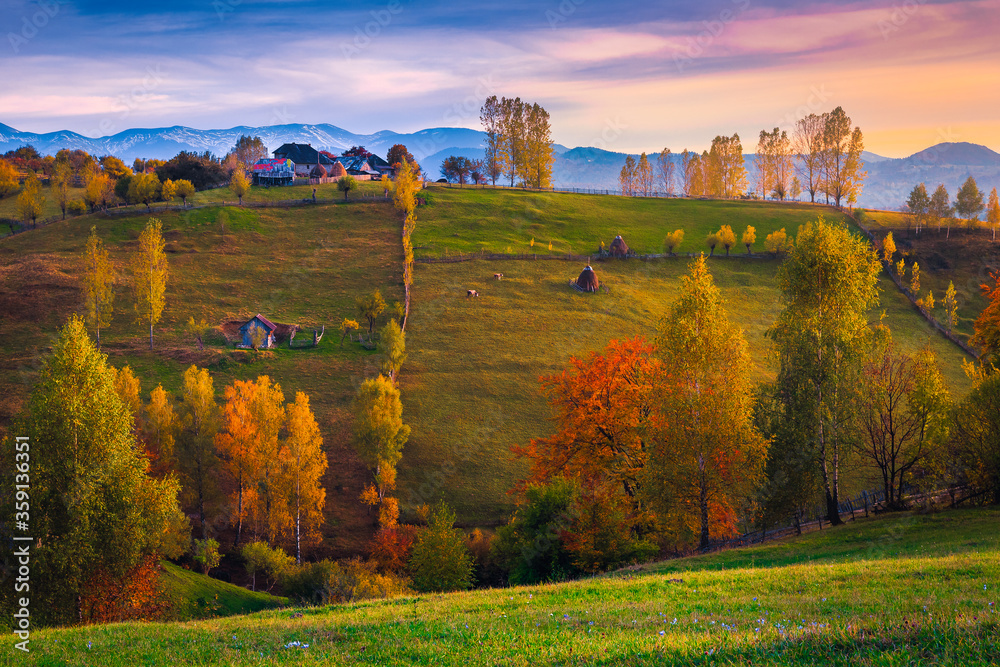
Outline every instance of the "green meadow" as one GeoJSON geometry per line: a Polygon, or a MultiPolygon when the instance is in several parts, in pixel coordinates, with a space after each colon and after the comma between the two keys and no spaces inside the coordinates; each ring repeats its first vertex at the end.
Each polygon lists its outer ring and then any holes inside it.
{"type": "Polygon", "coordinates": [[[34,631],[28,661],[36,665],[340,665],[911,665],[991,666],[1000,661],[1000,621],[996,609],[1000,564],[1000,510],[974,509],[922,515],[909,513],[850,522],[845,526],[765,545],[626,569],[601,577],[558,584],[407,597],[318,608],[269,610],[249,615],[182,623],[131,623],[34,631]]]}

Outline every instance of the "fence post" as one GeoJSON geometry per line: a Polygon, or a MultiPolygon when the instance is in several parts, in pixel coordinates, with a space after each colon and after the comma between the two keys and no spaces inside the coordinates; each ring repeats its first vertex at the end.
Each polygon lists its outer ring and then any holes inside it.
{"type": "Polygon", "coordinates": [[[818,520],[819,530],[822,531],[822,516],[820,513],[817,518],[818,520]]]}
{"type": "Polygon", "coordinates": [[[851,513],[851,521],[855,521],[855,509],[853,505],[853,501],[850,499],[848,499],[848,503],[851,513]]]}
{"type": "Polygon", "coordinates": [[[869,505],[867,492],[863,490],[862,495],[864,501],[865,517],[869,517],[869,505]]]}

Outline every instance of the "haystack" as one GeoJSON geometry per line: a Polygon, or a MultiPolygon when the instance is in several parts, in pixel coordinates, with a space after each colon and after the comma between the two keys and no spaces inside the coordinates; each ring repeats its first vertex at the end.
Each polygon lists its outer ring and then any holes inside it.
{"type": "Polygon", "coordinates": [[[330,177],[335,178],[339,178],[348,174],[343,164],[339,162],[335,162],[333,166],[330,171],[330,177]]]}
{"type": "Polygon", "coordinates": [[[628,256],[629,250],[621,235],[617,235],[609,247],[609,252],[612,257],[625,258],[628,256]]]}
{"type": "Polygon", "coordinates": [[[599,281],[591,266],[587,265],[579,276],[576,282],[576,286],[583,291],[588,292],[597,292],[599,287],[599,281]]]}

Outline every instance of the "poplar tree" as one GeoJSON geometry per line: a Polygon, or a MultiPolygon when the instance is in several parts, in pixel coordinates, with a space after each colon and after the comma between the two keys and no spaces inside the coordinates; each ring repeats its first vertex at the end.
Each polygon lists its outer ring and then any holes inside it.
{"type": "Polygon", "coordinates": [[[973,176],[970,175],[963,184],[957,193],[956,198],[955,209],[956,213],[967,221],[967,225],[970,231],[978,220],[979,214],[984,210],[982,195],[973,176]]]}
{"type": "Polygon", "coordinates": [[[793,150],[798,159],[797,168],[802,180],[805,190],[809,192],[811,202],[815,202],[816,194],[822,189],[824,156],[824,125],[823,118],[815,114],[810,114],[796,122],[793,132],[792,141],[793,150]]]}
{"type": "Polygon", "coordinates": [[[996,236],[997,226],[1000,225],[1000,200],[998,197],[997,188],[994,187],[991,191],[989,196],[987,208],[987,221],[991,226],[993,242],[996,240],[996,236]]]}
{"type": "Polygon", "coordinates": [[[409,437],[410,427],[402,422],[402,407],[399,391],[387,377],[381,375],[376,378],[366,380],[360,387],[354,400],[354,447],[359,456],[372,473],[373,481],[372,487],[377,503],[383,503],[388,492],[395,488],[396,466],[401,458],[401,451],[409,437]]]}
{"type": "Polygon", "coordinates": [[[100,329],[109,325],[113,316],[115,271],[108,252],[96,232],[96,226],[92,226],[85,250],[83,276],[86,314],[87,320],[95,332],[97,347],[101,347],[100,329]]]}
{"type": "Polygon", "coordinates": [[[250,190],[250,182],[242,168],[238,168],[233,171],[230,179],[229,188],[232,193],[238,197],[239,205],[242,206],[242,199],[250,190]]]}
{"type": "Polygon", "coordinates": [[[185,504],[197,510],[202,540],[207,538],[207,507],[215,500],[218,490],[217,478],[219,471],[219,463],[213,443],[221,425],[221,412],[215,400],[213,381],[208,369],[200,369],[193,365],[184,372],[182,392],[183,400],[179,409],[179,430],[177,438],[178,461],[180,472],[185,481],[183,488],[187,499],[185,504]]]}
{"type": "Polygon", "coordinates": [[[841,225],[826,223],[821,216],[817,221],[801,226],[788,258],[779,270],[779,280],[786,306],[767,335],[777,343],[780,362],[777,387],[786,421],[797,424],[803,446],[808,448],[807,456],[818,462],[827,508],[828,520],[839,525],[839,470],[849,442],[848,425],[852,416],[852,399],[856,392],[861,355],[870,339],[867,312],[877,304],[880,263],[871,248],[841,225]]]}
{"type": "Polygon", "coordinates": [[[753,386],[750,381],[753,371],[748,346],[742,331],[729,320],[703,254],[691,262],[679,296],[660,325],[656,354],[662,362],[662,381],[654,390],[662,428],[655,429],[655,436],[649,446],[649,460],[643,472],[643,489],[669,530],[683,543],[696,536],[701,549],[708,549],[712,535],[720,536],[734,531],[733,518],[740,500],[751,492],[759,478],[766,457],[767,443],[757,432],[752,423],[753,386]]]}
{"type": "Polygon", "coordinates": [[[160,320],[165,303],[165,294],[168,272],[166,256],[164,251],[165,245],[162,235],[162,223],[158,220],[151,217],[139,239],[139,247],[131,262],[132,284],[135,296],[135,310],[138,321],[148,321],[150,334],[150,349],[153,350],[153,332],[155,324],[160,320]]]}
{"type": "Polygon", "coordinates": [[[318,536],[318,531],[323,521],[323,508],[325,504],[325,491],[321,484],[321,479],[328,466],[327,458],[322,449],[323,441],[306,393],[297,392],[294,402],[287,406],[286,438],[281,452],[282,468],[281,477],[278,487],[284,490],[287,513],[291,521],[295,544],[296,563],[301,564],[301,552],[303,541],[310,541],[309,536],[318,536]]]}
{"type": "Polygon", "coordinates": [[[676,166],[672,159],[672,155],[669,148],[665,148],[657,155],[657,173],[658,183],[662,185],[664,194],[668,195],[672,195],[674,191],[674,175],[676,166]]]}

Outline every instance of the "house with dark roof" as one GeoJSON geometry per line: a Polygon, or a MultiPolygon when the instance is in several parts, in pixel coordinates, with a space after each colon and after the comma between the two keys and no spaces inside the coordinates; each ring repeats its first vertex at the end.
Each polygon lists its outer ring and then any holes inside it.
{"type": "Polygon", "coordinates": [[[309,144],[287,143],[272,152],[276,159],[289,160],[294,163],[295,175],[308,177],[312,171],[318,165],[322,165],[329,174],[335,161],[323,154],[309,144]]]}
{"type": "MultiPolygon", "coordinates": [[[[351,156],[340,156],[335,160],[343,165],[348,175],[359,177],[363,179],[380,178],[382,172],[378,171],[371,166],[371,162],[381,158],[371,155],[367,157],[351,156]]],[[[386,161],[380,160],[384,163],[386,161]]]]}

